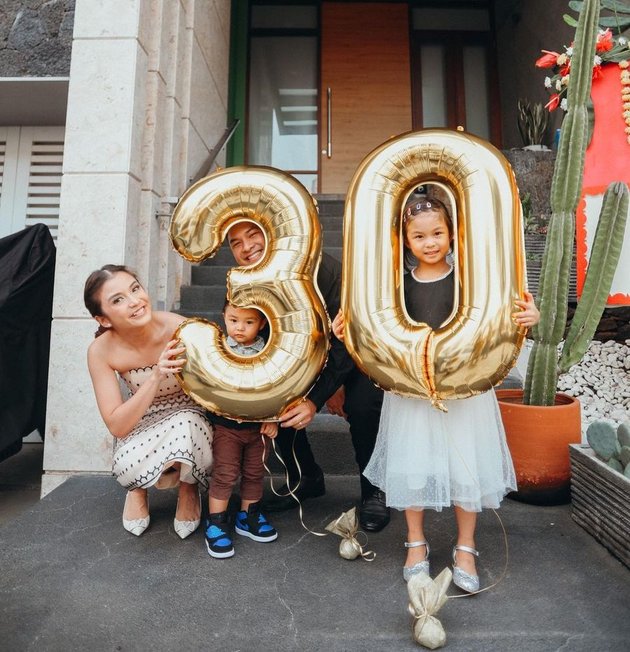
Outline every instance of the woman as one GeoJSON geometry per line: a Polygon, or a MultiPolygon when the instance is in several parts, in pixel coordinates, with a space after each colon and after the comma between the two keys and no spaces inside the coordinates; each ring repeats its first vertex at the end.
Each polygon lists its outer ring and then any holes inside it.
{"type": "Polygon", "coordinates": [[[147,488],[154,485],[161,489],[179,485],[178,499],[174,525],[175,530],[182,540],[196,530],[200,522],[201,509],[198,484],[207,489],[206,473],[212,462],[212,430],[205,418],[203,409],[184,394],[173,374],[182,370],[185,361],[181,356],[185,351],[171,336],[184,318],[173,313],[152,311],[149,297],[133,272],[121,265],[107,265],[89,275],[85,285],[84,298],[86,308],[99,324],[95,340],[88,349],[88,366],[101,416],[116,441],[112,472],[128,491],[123,512],[123,527],[138,537],[145,531],[150,521],[147,488]],[[128,400],[123,400],[119,379],[123,380],[130,394],[128,400]]]}

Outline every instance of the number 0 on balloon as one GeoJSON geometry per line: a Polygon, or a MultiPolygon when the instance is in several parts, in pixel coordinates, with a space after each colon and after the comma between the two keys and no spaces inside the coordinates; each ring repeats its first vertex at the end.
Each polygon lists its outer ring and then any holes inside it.
{"type": "Polygon", "coordinates": [[[350,185],[344,220],[342,308],[345,316],[345,343],[357,364],[382,388],[402,395],[429,399],[440,407],[442,399],[464,398],[485,391],[502,380],[516,361],[526,331],[513,323],[514,301],[521,298],[525,284],[524,250],[522,234],[522,213],[513,171],[504,156],[486,141],[462,132],[437,129],[404,134],[378,147],[361,163],[350,185]],[[449,195],[456,230],[454,244],[456,280],[455,309],[450,319],[437,330],[411,320],[404,309],[401,215],[406,199],[419,184],[435,183],[449,195]]]}

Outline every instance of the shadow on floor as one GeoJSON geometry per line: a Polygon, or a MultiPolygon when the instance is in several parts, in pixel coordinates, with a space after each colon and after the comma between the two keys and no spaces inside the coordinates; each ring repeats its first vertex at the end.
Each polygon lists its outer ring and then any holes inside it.
{"type": "Polygon", "coordinates": [[[0,525],[9,521],[39,501],[40,495],[44,447],[43,443],[24,443],[20,452],[8,458],[0,463],[0,525]]]}

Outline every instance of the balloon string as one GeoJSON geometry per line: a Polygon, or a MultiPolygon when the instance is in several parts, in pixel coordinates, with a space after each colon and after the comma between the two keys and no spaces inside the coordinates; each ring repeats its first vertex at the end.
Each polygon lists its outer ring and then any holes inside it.
{"type": "MultiPolygon", "coordinates": [[[[496,510],[492,508],[492,510],[496,517],[502,530],[505,553],[505,560],[504,567],[499,577],[495,582],[488,586],[470,593],[457,595],[447,595],[448,598],[452,599],[469,597],[489,590],[497,586],[504,578],[507,573],[509,562],[509,547],[506,529],[501,518],[496,510]]],[[[481,488],[477,478],[475,477],[467,463],[458,446],[454,446],[454,450],[457,454],[461,462],[468,472],[474,484],[480,492],[481,488]]]]}
{"type": "MultiPolygon", "coordinates": [[[[287,494],[281,494],[275,490],[273,483],[273,477],[269,469],[266,464],[266,456],[264,447],[263,449],[263,464],[265,469],[269,475],[271,490],[276,496],[285,497],[289,495],[298,503],[299,511],[299,519],[302,526],[306,531],[316,536],[323,537],[328,536],[329,533],[319,532],[313,531],[305,525],[303,518],[303,508],[301,502],[294,492],[299,485],[302,475],[301,469],[295,453],[295,433],[292,448],[292,454],[298,473],[298,481],[292,490],[287,466],[275,446],[275,439],[270,440],[276,457],[284,468],[286,484],[288,492],[287,494]]],[[[371,550],[365,551],[364,549],[367,544],[367,534],[360,531],[346,537],[358,547],[360,556],[366,561],[373,561],[377,554],[371,550]],[[366,539],[365,543],[361,544],[357,538],[357,534],[363,534],[366,539]]],[[[337,527],[344,515],[343,514],[334,522],[337,527]]],[[[267,443],[263,441],[263,448],[267,443]]]]}
{"type": "Polygon", "coordinates": [[[352,542],[356,544],[359,548],[361,557],[366,561],[370,562],[374,560],[376,556],[375,552],[370,550],[364,551],[364,547],[367,546],[368,540],[367,535],[362,531],[358,531],[350,537],[349,537],[352,542]],[[360,544],[358,537],[359,534],[362,534],[365,538],[365,544],[360,544]]]}
{"type": "Polygon", "coordinates": [[[339,529],[339,525],[346,513],[342,513],[330,527],[334,530],[335,529],[342,533],[342,537],[358,547],[360,556],[366,561],[373,561],[377,554],[372,550],[364,551],[364,547],[367,546],[368,538],[364,532],[355,528],[354,532],[345,527],[339,529]],[[365,537],[365,543],[361,544],[358,539],[359,533],[365,537]]]}
{"type": "MultiPolygon", "coordinates": [[[[273,450],[276,457],[280,462],[284,469],[285,473],[286,484],[288,492],[287,494],[281,494],[276,491],[273,485],[273,477],[266,463],[265,453],[263,450],[263,465],[270,478],[270,484],[272,492],[277,496],[282,497],[290,496],[298,503],[299,516],[299,520],[303,528],[308,532],[315,536],[324,537],[328,534],[314,531],[307,527],[303,519],[303,507],[301,502],[294,492],[298,487],[302,478],[301,468],[297,459],[295,452],[295,439],[297,431],[295,431],[292,446],[292,454],[298,473],[298,479],[293,489],[291,488],[291,484],[289,476],[288,468],[281,456],[278,452],[275,445],[275,439],[271,440],[273,450]]],[[[264,435],[260,435],[262,436],[264,440],[264,435]]]]}
{"type": "Polygon", "coordinates": [[[493,512],[497,518],[502,529],[505,552],[505,560],[504,567],[499,577],[495,582],[488,586],[470,593],[457,595],[447,595],[448,599],[466,598],[489,590],[497,586],[505,577],[507,573],[509,562],[509,549],[507,533],[502,520],[496,510],[492,509],[493,512]]]}

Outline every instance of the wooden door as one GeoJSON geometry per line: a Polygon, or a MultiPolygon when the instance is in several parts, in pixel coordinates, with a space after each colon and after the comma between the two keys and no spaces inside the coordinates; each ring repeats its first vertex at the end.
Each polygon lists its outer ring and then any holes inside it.
{"type": "Polygon", "coordinates": [[[345,194],[352,176],[361,160],[373,149],[391,137],[411,130],[411,87],[408,12],[407,3],[358,3],[324,2],[322,8],[321,38],[320,177],[320,192],[325,193],[345,194]]]}

